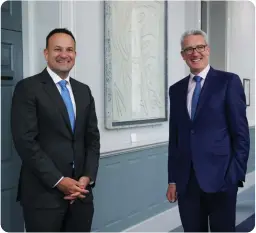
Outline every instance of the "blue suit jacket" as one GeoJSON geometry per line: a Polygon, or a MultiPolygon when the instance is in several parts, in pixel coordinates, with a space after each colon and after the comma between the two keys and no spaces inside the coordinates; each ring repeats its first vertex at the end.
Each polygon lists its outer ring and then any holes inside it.
{"type": "Polygon", "coordinates": [[[190,75],[170,87],[169,91],[170,99],[169,153],[168,158],[168,183],[176,183],[177,193],[184,193],[189,179],[192,163],[199,184],[202,190],[206,192],[217,192],[225,189],[231,184],[238,184],[238,182],[245,181],[245,177],[249,152],[249,133],[248,124],[246,116],[246,103],[244,90],[238,75],[232,73],[215,70],[211,67],[205,80],[200,96],[194,120],[190,119],[187,108],[187,94],[188,84],[190,75]]]}

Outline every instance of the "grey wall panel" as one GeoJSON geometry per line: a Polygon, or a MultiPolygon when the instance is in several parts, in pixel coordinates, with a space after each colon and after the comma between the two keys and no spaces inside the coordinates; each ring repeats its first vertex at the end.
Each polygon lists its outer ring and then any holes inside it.
{"type": "Polygon", "coordinates": [[[23,231],[24,227],[23,223],[21,228],[21,223],[19,222],[23,222],[23,220],[22,211],[16,211],[20,209],[20,205],[19,202],[15,202],[17,193],[15,189],[9,189],[1,192],[1,226],[4,231],[9,232],[19,232],[23,231]],[[17,219],[21,220],[19,221],[15,220],[17,219]]]}
{"type": "Polygon", "coordinates": [[[100,165],[96,187],[94,191],[95,201],[95,213],[93,225],[93,231],[120,231],[167,209],[170,207],[165,198],[165,193],[167,186],[167,146],[163,146],[155,148],[143,150],[135,152],[131,152],[120,155],[100,159],[100,165]]]}
{"type": "Polygon", "coordinates": [[[250,130],[250,153],[248,161],[247,173],[254,171],[255,171],[255,127],[251,127],[250,130]]]}
{"type": "Polygon", "coordinates": [[[10,110],[12,98],[12,91],[13,87],[11,86],[2,86],[1,91],[2,92],[1,97],[1,136],[1,161],[3,161],[9,159],[12,155],[12,139],[10,125],[10,110]]]}

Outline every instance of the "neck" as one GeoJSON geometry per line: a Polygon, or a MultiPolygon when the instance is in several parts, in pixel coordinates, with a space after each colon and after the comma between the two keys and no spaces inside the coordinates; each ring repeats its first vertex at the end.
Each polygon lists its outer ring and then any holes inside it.
{"type": "Polygon", "coordinates": [[[64,80],[65,79],[69,76],[69,71],[62,71],[54,69],[53,68],[48,65],[50,64],[47,64],[47,66],[50,70],[56,74],[62,79],[64,80]]]}
{"type": "Polygon", "coordinates": [[[62,79],[66,79],[68,77],[68,73],[63,74],[65,73],[57,73],[58,76],[62,79]]]}
{"type": "Polygon", "coordinates": [[[202,70],[190,70],[190,72],[194,75],[198,75],[202,70]]]}
{"type": "Polygon", "coordinates": [[[62,79],[66,79],[68,77],[69,73],[70,72],[62,72],[53,70],[53,72],[54,72],[62,79]]]}
{"type": "Polygon", "coordinates": [[[205,68],[199,69],[190,69],[190,72],[195,75],[197,75],[204,70],[207,66],[203,67],[205,68]]]}

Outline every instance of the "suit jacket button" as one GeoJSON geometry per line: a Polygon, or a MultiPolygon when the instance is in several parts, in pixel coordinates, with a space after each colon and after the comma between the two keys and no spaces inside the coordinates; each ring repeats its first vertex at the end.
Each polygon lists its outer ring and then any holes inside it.
{"type": "Polygon", "coordinates": [[[193,130],[191,130],[191,134],[195,134],[195,131],[193,130]]]}

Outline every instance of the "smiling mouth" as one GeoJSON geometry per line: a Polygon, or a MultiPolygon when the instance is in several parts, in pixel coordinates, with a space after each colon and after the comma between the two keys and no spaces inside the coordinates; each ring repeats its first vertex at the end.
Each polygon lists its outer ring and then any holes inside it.
{"type": "Polygon", "coordinates": [[[203,58],[200,58],[196,59],[191,59],[192,64],[193,63],[197,63],[201,61],[202,59],[203,58]]]}
{"type": "Polygon", "coordinates": [[[63,63],[61,64],[66,63],[70,63],[70,61],[64,60],[60,60],[62,61],[56,61],[59,63],[63,63]]]}

